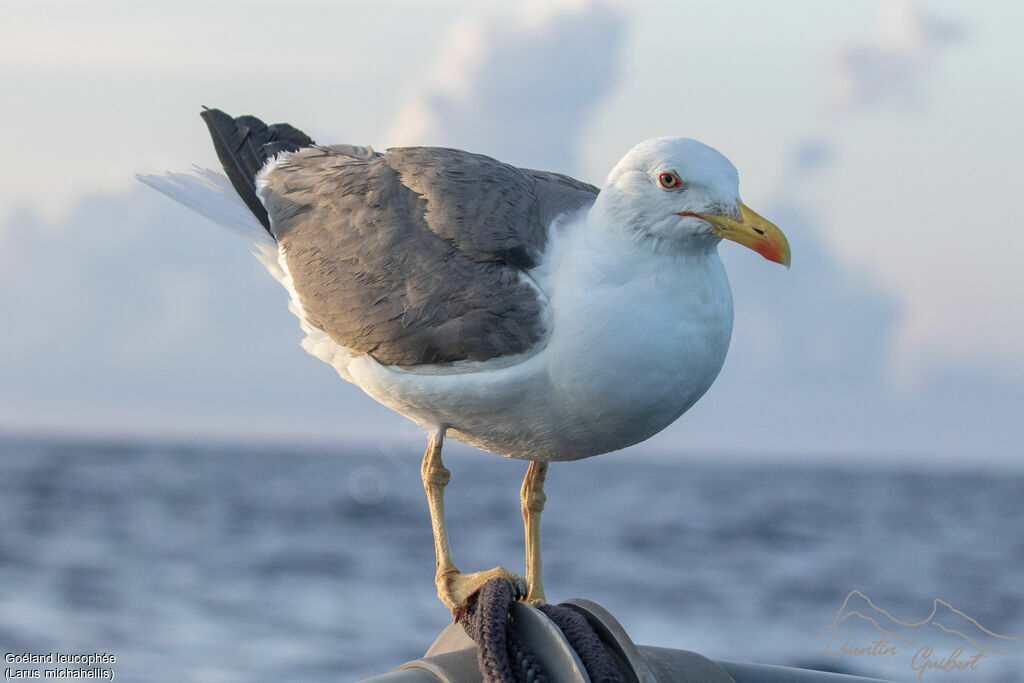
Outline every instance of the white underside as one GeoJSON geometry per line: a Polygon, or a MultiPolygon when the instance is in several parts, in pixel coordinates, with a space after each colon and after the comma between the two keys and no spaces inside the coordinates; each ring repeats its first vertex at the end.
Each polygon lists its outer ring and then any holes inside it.
{"type": "Polygon", "coordinates": [[[583,214],[553,230],[544,263],[529,274],[550,300],[551,332],[543,344],[513,364],[509,359],[408,369],[382,365],[368,355],[353,353],[307,322],[282,253],[261,242],[257,256],[291,295],[290,309],[298,316],[306,336],[301,346],[332,366],[342,378],[361,387],[371,397],[411,419],[432,434],[445,428],[447,436],[504,456],[543,461],[576,460],[640,443],[673,422],[702,396],[716,378],[726,357],[732,326],[732,299],[725,272],[715,249],[697,254],[660,253],[591,229],[583,214]]]}
{"type": "MultiPolygon", "coordinates": [[[[621,251],[587,238],[584,221],[568,224],[554,237],[545,266],[531,273],[549,296],[552,332],[544,345],[512,364],[506,359],[409,369],[382,365],[368,355],[354,353],[331,340],[326,333],[303,322],[303,347],[379,402],[408,417],[432,434],[445,427],[447,436],[507,457],[549,461],[581,459],[641,442],[669,425],[700,398],[718,375],[726,356],[732,324],[732,300],[722,263],[714,251],[702,258],[685,259],[667,255],[623,260],[621,251]]],[[[292,310],[303,320],[302,308],[281,253],[278,264],[285,277],[279,278],[292,297],[292,310]]]]}

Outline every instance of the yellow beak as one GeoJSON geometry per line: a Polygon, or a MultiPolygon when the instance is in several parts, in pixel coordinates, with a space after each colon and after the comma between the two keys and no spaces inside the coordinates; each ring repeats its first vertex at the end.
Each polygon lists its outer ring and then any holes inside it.
{"type": "Polygon", "coordinates": [[[790,247],[784,233],[777,227],[738,200],[737,204],[740,211],[740,217],[738,221],[726,215],[705,215],[701,217],[714,226],[714,233],[718,236],[741,244],[755,251],[768,260],[790,267],[791,259],[790,247]]]}

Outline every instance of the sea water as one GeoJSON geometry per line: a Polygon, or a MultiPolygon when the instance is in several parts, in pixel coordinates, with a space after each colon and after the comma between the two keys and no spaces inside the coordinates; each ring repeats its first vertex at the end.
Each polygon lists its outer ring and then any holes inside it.
{"type": "MultiPolygon", "coordinates": [[[[435,597],[433,548],[416,447],[363,449],[341,445],[333,452],[292,448],[186,447],[126,442],[8,439],[0,441],[0,650],[4,655],[105,654],[117,661],[103,664],[124,681],[342,681],[377,675],[422,654],[451,617],[435,597]]],[[[634,450],[550,467],[543,523],[545,586],[549,600],[586,596],[611,610],[637,643],[694,650],[712,658],[815,667],[903,680],[1024,681],[1024,477],[1019,473],[824,464],[799,466],[681,454],[675,458],[644,458],[634,450]],[[830,654],[826,636],[811,640],[835,620],[844,600],[854,589],[902,622],[923,621],[939,598],[1003,639],[1001,654],[989,653],[973,671],[912,670],[906,657],[877,652],[830,654]]],[[[502,565],[521,573],[523,563],[518,491],[526,464],[453,447],[445,460],[453,475],[446,499],[455,563],[466,572],[502,565]]],[[[45,666],[7,661],[5,669],[45,666]]]]}

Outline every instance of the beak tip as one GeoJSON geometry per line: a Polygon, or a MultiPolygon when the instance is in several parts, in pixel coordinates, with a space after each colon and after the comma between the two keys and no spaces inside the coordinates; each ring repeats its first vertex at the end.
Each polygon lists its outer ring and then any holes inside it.
{"type": "Polygon", "coordinates": [[[787,270],[791,270],[791,255],[787,244],[783,245],[767,243],[764,243],[753,247],[761,256],[767,260],[784,266],[787,270]]]}
{"type": "Polygon", "coordinates": [[[741,202],[737,201],[740,217],[739,221],[727,215],[708,216],[704,218],[715,227],[715,234],[720,237],[734,241],[755,251],[768,260],[785,266],[787,270],[791,270],[791,254],[788,240],[778,227],[755,212],[741,202]]]}

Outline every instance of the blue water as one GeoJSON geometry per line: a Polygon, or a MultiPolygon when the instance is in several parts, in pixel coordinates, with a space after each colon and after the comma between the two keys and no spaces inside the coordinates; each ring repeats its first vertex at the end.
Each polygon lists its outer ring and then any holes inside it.
{"type": "MultiPolygon", "coordinates": [[[[340,681],[375,675],[422,654],[450,618],[434,595],[432,544],[416,449],[333,453],[294,450],[175,447],[152,444],[8,440],[0,441],[0,646],[3,652],[106,652],[116,656],[115,675],[122,681],[340,681]]],[[[917,680],[904,660],[864,656],[830,660],[810,637],[830,624],[847,593],[857,588],[898,618],[925,619],[935,598],[942,598],[996,633],[1024,639],[1024,480],[1021,474],[916,471],[891,468],[718,463],[694,457],[662,464],[626,453],[551,466],[543,524],[548,598],[588,597],[609,609],[639,643],[692,649],[715,658],[840,668],[849,672],[917,680]]],[[[456,449],[445,459],[452,472],[448,509],[456,563],[467,572],[502,564],[522,572],[522,537],[517,491],[526,464],[456,449]]],[[[929,671],[921,680],[1024,681],[1024,641],[1016,640],[968,676],[929,671]]]]}

